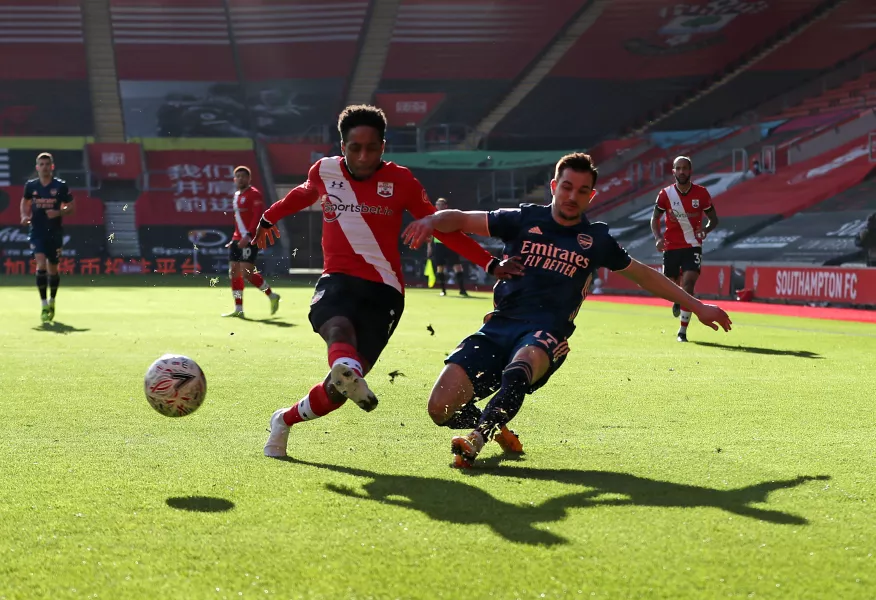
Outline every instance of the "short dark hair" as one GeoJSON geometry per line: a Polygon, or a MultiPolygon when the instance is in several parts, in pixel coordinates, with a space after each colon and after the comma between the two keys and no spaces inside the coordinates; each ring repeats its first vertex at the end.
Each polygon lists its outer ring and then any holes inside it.
{"type": "Polygon", "coordinates": [[[234,169],[233,174],[236,175],[238,171],[241,171],[246,172],[250,177],[252,174],[250,168],[246,166],[242,165],[238,166],[234,169]]]}
{"type": "Polygon", "coordinates": [[[36,158],[37,162],[42,159],[48,159],[52,164],[54,163],[53,158],[53,157],[50,153],[46,152],[41,152],[36,158]]]}
{"type": "Polygon", "coordinates": [[[347,136],[350,130],[356,127],[363,126],[372,127],[378,131],[381,140],[384,140],[387,126],[386,114],[379,108],[371,105],[351,105],[344,109],[339,116],[338,123],[338,128],[342,141],[346,142],[347,136]]]}
{"type": "Polygon", "coordinates": [[[598,170],[589,154],[579,152],[565,155],[557,162],[555,172],[555,179],[559,180],[562,174],[565,169],[570,169],[577,172],[587,173],[591,173],[593,177],[593,186],[595,187],[598,177],[598,170]]]}

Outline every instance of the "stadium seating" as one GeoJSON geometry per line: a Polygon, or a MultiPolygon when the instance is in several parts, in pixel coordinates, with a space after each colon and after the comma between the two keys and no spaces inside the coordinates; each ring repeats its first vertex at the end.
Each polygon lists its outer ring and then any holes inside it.
{"type": "Polygon", "coordinates": [[[93,130],[81,12],[78,0],[56,0],[50,8],[27,0],[0,0],[0,20],[3,29],[0,43],[0,136],[51,135],[89,135],[93,130]],[[34,27],[41,27],[51,31],[51,35],[34,35],[34,27]]]}
{"type": "Polygon", "coordinates": [[[247,81],[291,79],[346,79],[353,69],[360,37],[369,6],[369,0],[327,1],[311,0],[307,2],[267,2],[252,0],[230,0],[231,26],[238,50],[242,77],[247,81]]]}
{"type": "Polygon", "coordinates": [[[571,16],[585,4],[582,0],[559,0],[552,2],[549,11],[538,0],[500,0],[489,3],[448,3],[435,0],[402,0],[378,92],[395,93],[446,93],[446,99],[429,118],[428,123],[456,123],[474,125],[510,88],[513,82],[538,55],[571,16]]]}
{"type": "Polygon", "coordinates": [[[775,118],[791,118],[818,115],[834,115],[828,118],[838,118],[869,108],[876,107],[876,71],[870,71],[855,79],[844,83],[838,87],[813,97],[808,98],[796,105],[788,108],[776,114],[775,118]]]}
{"type": "Polygon", "coordinates": [[[223,0],[111,0],[111,13],[117,71],[120,80],[187,82],[191,81],[238,81],[232,50],[227,19],[223,0]]]}
{"type": "MultiPolygon", "coordinates": [[[[591,28],[587,31],[541,83],[497,127],[496,136],[514,134],[530,136],[557,144],[562,140],[580,140],[588,144],[611,132],[620,131],[637,118],[646,118],[648,110],[657,111],[671,104],[680,95],[690,91],[795,20],[809,13],[820,3],[816,0],[797,0],[779,3],[754,3],[718,10],[714,15],[706,8],[674,11],[658,4],[644,4],[637,0],[617,0],[609,5],[591,28]],[[571,110],[570,99],[580,100],[571,110]]],[[[736,98],[729,96],[717,103],[719,110],[666,124],[669,129],[708,127],[747,100],[747,95],[764,81],[759,80],[736,88],[736,98]]]]}

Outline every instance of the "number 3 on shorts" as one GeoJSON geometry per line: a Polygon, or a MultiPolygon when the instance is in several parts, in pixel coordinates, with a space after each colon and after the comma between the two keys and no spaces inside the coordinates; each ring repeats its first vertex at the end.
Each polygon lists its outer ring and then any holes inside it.
{"type": "Polygon", "coordinates": [[[702,257],[701,253],[695,251],[694,255],[694,259],[695,263],[697,266],[701,266],[702,261],[702,257]]]}

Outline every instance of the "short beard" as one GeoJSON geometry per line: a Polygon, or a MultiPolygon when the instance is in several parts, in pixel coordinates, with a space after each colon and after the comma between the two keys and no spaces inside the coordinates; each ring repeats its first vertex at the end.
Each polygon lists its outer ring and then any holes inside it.
{"type": "Polygon", "coordinates": [[[675,179],[678,185],[685,185],[689,183],[690,183],[690,176],[687,177],[685,181],[682,182],[676,174],[675,179]]]}

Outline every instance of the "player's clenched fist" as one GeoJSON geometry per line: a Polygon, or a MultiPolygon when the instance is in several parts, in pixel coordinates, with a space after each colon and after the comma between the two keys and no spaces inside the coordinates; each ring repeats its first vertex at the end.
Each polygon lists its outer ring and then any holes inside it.
{"type": "Polygon", "coordinates": [[[265,249],[267,245],[272,245],[275,243],[275,239],[279,239],[280,233],[277,226],[267,221],[262,217],[256,231],[252,242],[250,243],[255,245],[260,249],[265,249]]]}

